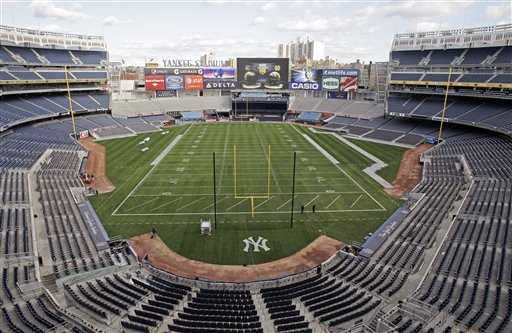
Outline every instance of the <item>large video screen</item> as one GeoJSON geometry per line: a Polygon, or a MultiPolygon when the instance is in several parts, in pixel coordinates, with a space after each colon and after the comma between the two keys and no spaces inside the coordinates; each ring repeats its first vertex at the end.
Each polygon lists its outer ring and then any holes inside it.
{"type": "Polygon", "coordinates": [[[238,87],[242,89],[271,89],[276,90],[288,88],[289,72],[289,62],[288,58],[237,58],[237,75],[238,87]]]}

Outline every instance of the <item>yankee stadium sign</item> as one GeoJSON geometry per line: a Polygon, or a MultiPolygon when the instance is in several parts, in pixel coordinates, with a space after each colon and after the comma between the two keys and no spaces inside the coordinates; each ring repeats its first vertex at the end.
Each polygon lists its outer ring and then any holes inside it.
{"type": "Polygon", "coordinates": [[[219,60],[211,60],[209,61],[205,64],[201,64],[200,60],[178,59],[163,59],[162,62],[165,68],[166,67],[191,67],[212,66],[212,67],[219,66],[223,66],[224,62],[225,61],[219,60]]]}

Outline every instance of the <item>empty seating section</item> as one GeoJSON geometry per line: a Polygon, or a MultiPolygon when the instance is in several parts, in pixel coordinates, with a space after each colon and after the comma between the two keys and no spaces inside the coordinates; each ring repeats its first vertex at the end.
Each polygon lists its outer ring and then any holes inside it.
{"type": "Polygon", "coordinates": [[[439,158],[446,156],[463,155],[468,163],[474,178],[467,196],[441,249],[442,254],[436,258],[432,270],[421,287],[418,299],[446,312],[453,317],[456,323],[468,329],[490,332],[509,332],[512,328],[512,308],[511,297],[512,269],[506,263],[512,261],[511,241],[512,201],[510,180],[512,156],[510,152],[512,145],[511,139],[488,136],[466,135],[451,140],[432,152],[432,156],[439,158]]]}
{"type": "Polygon", "coordinates": [[[0,255],[10,256],[17,255],[28,255],[31,251],[31,235],[29,211],[24,208],[2,208],[0,211],[0,255]]]}
{"type": "Polygon", "coordinates": [[[410,81],[419,81],[420,79],[423,75],[423,73],[408,73],[394,72],[392,73],[391,74],[391,80],[410,81]]]}
{"type": "Polygon", "coordinates": [[[72,82],[74,80],[107,80],[107,74],[105,71],[101,70],[76,71],[74,70],[67,73],[63,70],[34,69],[30,70],[20,67],[13,67],[8,70],[0,71],[0,80],[14,81],[18,80],[22,81],[47,80],[68,80],[72,82]]]}
{"type": "MultiPolygon", "coordinates": [[[[434,123],[425,123],[417,120],[405,118],[388,118],[382,117],[374,118],[370,120],[336,116],[330,120],[324,127],[331,130],[342,131],[350,135],[377,140],[397,143],[409,146],[415,146],[423,142],[426,137],[436,136],[439,129],[438,125],[434,123]]],[[[420,102],[414,101],[415,110],[414,114],[424,116],[422,117],[431,116],[441,111],[437,109],[437,97],[431,97],[420,102]]],[[[460,133],[456,131],[452,133],[447,124],[445,134],[446,138],[460,133]]],[[[409,100],[403,99],[399,102],[393,99],[393,103],[405,103],[409,100]]]]}
{"type": "Polygon", "coordinates": [[[400,66],[414,65],[418,65],[420,61],[428,55],[428,52],[424,51],[394,51],[392,52],[391,53],[391,59],[392,61],[396,61],[398,62],[400,66]]]}
{"type": "Polygon", "coordinates": [[[2,46],[0,49],[0,59],[3,64],[25,64],[48,65],[71,65],[75,66],[86,65],[104,65],[106,62],[106,52],[102,51],[85,51],[44,48],[37,48],[13,46],[2,46]]]}
{"type": "Polygon", "coordinates": [[[288,109],[293,112],[314,112],[338,115],[341,116],[345,116],[357,118],[369,119],[381,116],[384,114],[383,106],[375,103],[340,99],[331,99],[296,96],[290,99],[290,103],[288,109]]]}
{"type": "MultiPolygon", "coordinates": [[[[469,124],[500,131],[507,133],[511,133],[512,115],[512,105],[508,100],[480,99],[472,99],[460,97],[449,97],[447,103],[445,115],[446,119],[453,123],[469,124]]],[[[401,113],[412,117],[416,116],[427,117],[441,117],[444,104],[444,98],[439,96],[421,97],[403,95],[391,95],[388,100],[388,111],[394,114],[401,113]],[[418,103],[419,98],[423,100],[418,103]]]]}
{"type": "Polygon", "coordinates": [[[109,252],[101,252],[97,251],[88,227],[85,223],[73,198],[70,188],[83,186],[77,178],[77,173],[80,166],[80,160],[76,152],[54,152],[41,164],[41,169],[37,174],[37,190],[40,194],[45,228],[48,238],[49,249],[53,264],[53,271],[57,277],[68,275],[74,272],[86,271],[113,264],[109,252]]]}
{"type": "MultiPolygon", "coordinates": [[[[28,96],[22,96],[10,97],[0,100],[0,128],[4,126],[9,126],[38,118],[52,117],[56,115],[69,112],[69,103],[67,95],[30,95],[28,96]]],[[[109,108],[108,103],[108,96],[104,94],[93,92],[82,94],[77,93],[72,95],[72,106],[74,111],[93,111],[106,110],[109,108]]]]}
{"type": "Polygon", "coordinates": [[[468,49],[466,53],[464,55],[464,60],[462,61],[462,65],[477,65],[482,64],[483,61],[492,56],[502,48],[499,47],[490,47],[486,48],[472,48],[468,49]]]}
{"type": "Polygon", "coordinates": [[[137,118],[116,118],[117,123],[118,122],[133,132],[138,133],[153,132],[157,130],[158,130],[158,128],[147,122],[144,118],[140,117],[135,117],[137,118]]]}
{"type": "Polygon", "coordinates": [[[487,64],[508,64],[512,63],[512,46],[507,46],[503,47],[487,47],[479,48],[457,49],[414,51],[391,51],[391,60],[398,61],[400,66],[424,66],[449,65],[456,62],[463,66],[480,65],[485,62],[487,64]]]}
{"type": "Polygon", "coordinates": [[[315,123],[319,122],[321,117],[321,113],[315,112],[303,112],[297,117],[297,121],[309,123],[315,123]]]}
{"type": "MultiPolygon", "coordinates": [[[[168,327],[172,332],[189,332],[193,331],[200,332],[229,331],[250,332],[258,333],[263,331],[259,316],[250,291],[240,291],[200,289],[195,296],[188,300],[182,310],[178,311],[177,316],[168,327]]],[[[164,279],[158,282],[164,283],[164,279]]]]}
{"type": "Polygon", "coordinates": [[[112,113],[114,116],[127,117],[131,117],[145,115],[155,115],[162,114],[174,111],[178,112],[185,111],[201,112],[206,111],[227,111],[231,110],[231,96],[204,96],[202,97],[165,98],[152,99],[150,100],[117,100],[112,102],[112,113]]]}
{"type": "Polygon", "coordinates": [[[428,63],[430,65],[436,65],[443,64],[441,65],[450,64],[456,59],[454,58],[461,56],[463,50],[459,49],[448,49],[446,50],[436,50],[432,51],[430,55],[430,59],[428,63]]]}
{"type": "Polygon", "coordinates": [[[493,75],[494,74],[488,73],[482,73],[476,74],[466,73],[461,76],[457,81],[458,82],[470,82],[483,83],[489,80],[493,75]]]}

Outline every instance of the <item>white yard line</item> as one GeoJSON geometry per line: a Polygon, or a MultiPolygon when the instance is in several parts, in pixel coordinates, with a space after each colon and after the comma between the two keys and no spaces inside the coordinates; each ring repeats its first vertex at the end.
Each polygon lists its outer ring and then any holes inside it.
{"type": "Polygon", "coordinates": [[[326,207],[327,209],[331,207],[341,196],[342,195],[339,195],[335,197],[335,199],[330,202],[326,207]]]}
{"type": "Polygon", "coordinates": [[[320,196],[318,195],[317,194],[314,198],[304,205],[304,207],[306,207],[313,202],[320,196]]]}
{"type": "Polygon", "coordinates": [[[196,203],[204,199],[206,197],[202,197],[198,198],[198,199],[191,202],[187,204],[182,206],[175,211],[178,211],[183,210],[183,209],[196,203]]]}
{"type": "MultiPolygon", "coordinates": [[[[219,200],[216,201],[217,205],[222,201],[226,200],[227,199],[231,197],[227,196],[219,200]]],[[[203,211],[207,210],[214,206],[214,203],[213,203],[209,205],[203,209],[203,211]]]]}
{"type": "Polygon", "coordinates": [[[292,200],[290,199],[288,199],[288,200],[278,207],[277,208],[276,210],[278,210],[285,206],[286,205],[292,200]]]}
{"type": "MultiPolygon", "coordinates": [[[[185,213],[141,213],[127,214],[121,213],[115,215],[117,216],[187,216],[204,215],[204,212],[196,213],[185,213]]],[[[378,212],[383,211],[380,209],[344,209],[340,210],[317,210],[316,213],[332,213],[355,212],[378,212]]],[[[231,212],[225,211],[227,212],[218,212],[217,215],[249,215],[253,214],[250,211],[246,212],[231,212]]],[[[289,211],[261,211],[256,214],[289,214],[289,211]]],[[[295,210],[294,212],[299,213],[299,210],[295,210]]],[[[244,199],[244,201],[248,199],[244,199]]]]}
{"type": "MultiPolygon", "coordinates": [[[[170,196],[168,197],[177,196],[213,196],[213,193],[206,193],[200,194],[196,193],[184,194],[178,193],[176,194],[167,195],[157,194],[144,194],[132,195],[132,197],[151,197],[158,196],[156,197],[165,196],[170,196]]],[[[361,194],[361,191],[354,191],[338,192],[332,191],[334,192],[327,192],[295,192],[296,195],[312,195],[335,194],[361,194]]],[[[291,192],[274,192],[271,196],[284,195],[291,195],[291,192]]],[[[217,196],[228,196],[232,198],[234,197],[234,193],[225,193],[223,194],[217,194],[217,196]]]]}
{"type": "Polygon", "coordinates": [[[159,206],[152,209],[150,210],[153,211],[154,211],[169,204],[173,203],[182,199],[182,197],[180,197],[176,199],[169,202],[163,203],[165,204],[159,205],[159,206]]]}
{"type": "Polygon", "coordinates": [[[245,201],[249,199],[246,198],[242,200],[237,203],[226,209],[226,211],[228,211],[244,202],[245,201]]]}
{"type": "Polygon", "coordinates": [[[350,207],[351,208],[353,208],[356,204],[363,196],[364,195],[360,195],[352,204],[350,207]]]}
{"type": "Polygon", "coordinates": [[[134,209],[139,208],[147,204],[155,201],[159,199],[159,197],[157,197],[152,199],[151,199],[139,205],[137,205],[126,210],[128,212],[133,210],[134,209]]]}
{"type": "Polygon", "coordinates": [[[254,209],[255,209],[261,206],[267,202],[273,197],[271,196],[259,204],[254,207],[254,209]]]}

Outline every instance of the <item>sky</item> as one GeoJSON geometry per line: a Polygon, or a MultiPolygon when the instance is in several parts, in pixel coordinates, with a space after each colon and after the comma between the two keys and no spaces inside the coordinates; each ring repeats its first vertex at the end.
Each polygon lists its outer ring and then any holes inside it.
{"type": "Polygon", "coordinates": [[[246,1],[218,0],[150,0],[146,1],[120,0],[91,0],[87,1],[53,0],[0,0],[0,20],[2,25],[39,29],[60,32],[99,35],[104,36],[107,42],[111,60],[124,60],[126,64],[141,65],[151,57],[161,63],[163,59],[186,59],[195,60],[211,49],[219,60],[238,56],[260,57],[277,56],[277,44],[304,37],[325,42],[325,54],[346,63],[359,59],[365,62],[387,60],[393,36],[397,33],[478,27],[482,26],[512,23],[512,0],[469,0],[391,1],[373,0],[367,1],[345,0],[284,0],[272,1],[250,0],[246,1]]]}

